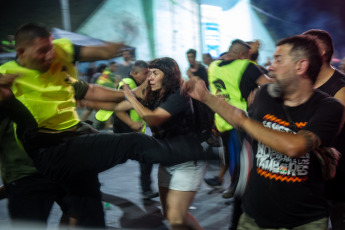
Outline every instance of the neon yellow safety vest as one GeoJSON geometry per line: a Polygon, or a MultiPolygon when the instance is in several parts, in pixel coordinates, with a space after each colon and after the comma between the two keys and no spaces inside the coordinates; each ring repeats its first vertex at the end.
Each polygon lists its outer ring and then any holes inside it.
{"type": "MultiPolygon", "coordinates": [[[[95,116],[98,121],[104,121],[108,120],[113,113],[113,111],[99,110],[96,114],[95,116]]],[[[131,78],[123,78],[119,84],[118,89],[119,89],[125,84],[127,84],[131,90],[137,87],[136,82],[131,78]]],[[[138,114],[134,109],[132,109],[129,111],[129,115],[132,121],[133,120],[135,122],[139,121],[143,121],[138,114]]],[[[146,126],[145,122],[143,122],[144,124],[142,131],[144,134],[146,127],[146,126]]]]}
{"type": "Polygon", "coordinates": [[[31,113],[36,121],[39,128],[44,128],[56,130],[63,130],[71,127],[75,125],[80,121],[76,111],[76,102],[74,97],[75,93],[72,84],[77,81],[77,74],[76,69],[72,62],[73,62],[74,51],[72,43],[67,39],[59,39],[53,41],[53,47],[55,54],[53,62],[47,72],[43,73],[36,70],[29,69],[21,66],[15,61],[8,62],[0,66],[0,73],[19,74],[19,77],[15,79],[11,89],[15,97],[24,104],[31,113]]]}
{"type": "MultiPolygon", "coordinates": [[[[247,102],[242,96],[240,89],[240,84],[243,74],[250,62],[249,60],[243,59],[239,59],[220,67],[218,66],[223,60],[218,60],[211,63],[208,70],[210,86],[210,90],[212,94],[222,96],[230,104],[245,111],[247,110],[247,102]]],[[[222,118],[219,114],[215,114],[215,123],[217,128],[219,132],[225,132],[234,128],[222,118]]]]}

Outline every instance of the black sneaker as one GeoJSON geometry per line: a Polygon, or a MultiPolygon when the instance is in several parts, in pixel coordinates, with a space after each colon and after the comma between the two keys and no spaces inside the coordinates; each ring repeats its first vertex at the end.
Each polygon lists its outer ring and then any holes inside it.
{"type": "Polygon", "coordinates": [[[159,193],[157,192],[153,192],[151,189],[150,191],[146,191],[142,193],[142,199],[146,200],[150,200],[151,199],[159,196],[159,193]]]}
{"type": "Polygon", "coordinates": [[[222,187],[222,183],[219,181],[219,177],[217,176],[216,176],[212,178],[204,178],[204,182],[210,187],[215,188],[220,188],[222,187]]]}

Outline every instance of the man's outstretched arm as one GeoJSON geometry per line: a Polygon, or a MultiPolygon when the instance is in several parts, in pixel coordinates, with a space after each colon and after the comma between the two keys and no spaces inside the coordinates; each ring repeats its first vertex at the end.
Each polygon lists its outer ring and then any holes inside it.
{"type": "Polygon", "coordinates": [[[281,153],[290,157],[300,157],[304,155],[321,144],[319,137],[307,130],[301,130],[296,134],[281,132],[265,127],[259,122],[248,117],[244,111],[233,106],[228,103],[222,98],[213,95],[209,93],[203,81],[193,77],[190,81],[184,83],[183,88],[183,92],[187,93],[192,97],[204,103],[237,129],[240,129],[246,132],[255,139],[281,153]]]}
{"type": "Polygon", "coordinates": [[[103,45],[99,46],[85,46],[81,47],[79,60],[82,61],[88,61],[107,60],[113,58],[117,55],[118,55],[121,49],[125,47],[123,43],[112,43],[108,42],[103,45]]]}

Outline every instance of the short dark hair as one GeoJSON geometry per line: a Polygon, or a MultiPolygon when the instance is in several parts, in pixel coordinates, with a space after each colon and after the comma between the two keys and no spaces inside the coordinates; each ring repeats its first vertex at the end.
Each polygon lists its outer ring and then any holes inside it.
{"type": "Polygon", "coordinates": [[[289,37],[281,40],[275,45],[279,46],[287,44],[288,44],[292,46],[290,53],[291,56],[296,59],[299,58],[305,58],[308,60],[309,64],[307,71],[307,74],[314,84],[320,71],[321,66],[322,64],[322,60],[317,43],[316,39],[310,36],[304,35],[297,35],[295,36],[289,37]]]}
{"type": "Polygon", "coordinates": [[[325,52],[326,60],[329,64],[330,63],[334,52],[334,48],[332,39],[330,35],[327,31],[319,29],[312,29],[303,33],[304,35],[308,35],[315,36],[321,43],[325,45],[325,52]]]}
{"type": "Polygon", "coordinates": [[[189,54],[193,54],[195,58],[196,56],[197,51],[194,49],[190,49],[186,52],[187,56],[189,54]]]}
{"type": "Polygon", "coordinates": [[[28,23],[19,27],[19,28],[15,34],[15,41],[16,47],[17,47],[21,45],[26,45],[30,43],[36,38],[46,38],[51,36],[50,32],[48,30],[45,26],[45,25],[38,23],[28,23]]]}
{"type": "Polygon", "coordinates": [[[137,60],[133,65],[133,69],[134,67],[143,68],[148,68],[148,63],[142,60],[137,60]]]}
{"type": "Polygon", "coordinates": [[[204,55],[212,59],[212,57],[210,53],[205,53],[202,55],[204,55]]]}
{"type": "Polygon", "coordinates": [[[232,41],[231,45],[238,44],[240,44],[249,49],[251,48],[249,44],[244,41],[240,39],[236,39],[232,41]]]}

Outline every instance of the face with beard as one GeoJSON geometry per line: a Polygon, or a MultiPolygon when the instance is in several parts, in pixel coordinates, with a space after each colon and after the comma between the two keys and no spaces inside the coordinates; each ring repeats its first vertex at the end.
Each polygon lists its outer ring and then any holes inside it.
{"type": "Polygon", "coordinates": [[[274,82],[269,84],[268,87],[268,92],[271,97],[276,98],[282,98],[283,96],[283,92],[281,87],[278,81],[274,81],[274,82]]]}
{"type": "Polygon", "coordinates": [[[268,86],[268,90],[269,94],[273,97],[282,97],[285,95],[295,91],[295,90],[298,85],[298,77],[295,72],[295,66],[296,62],[294,61],[292,56],[290,55],[291,45],[286,44],[284,45],[278,46],[274,54],[274,60],[269,68],[269,76],[275,79],[276,81],[268,86]]]}

